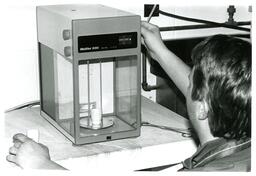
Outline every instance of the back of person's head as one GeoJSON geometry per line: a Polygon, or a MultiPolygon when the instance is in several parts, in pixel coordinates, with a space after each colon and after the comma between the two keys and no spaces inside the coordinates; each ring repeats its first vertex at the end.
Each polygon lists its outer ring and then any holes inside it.
{"type": "Polygon", "coordinates": [[[251,44],[241,39],[236,38],[224,35],[216,35],[206,39],[195,47],[192,52],[192,59],[194,63],[193,90],[192,88],[192,100],[198,100],[200,101],[205,100],[209,107],[208,116],[211,133],[216,137],[222,137],[232,139],[240,139],[246,137],[251,137],[251,44]]]}

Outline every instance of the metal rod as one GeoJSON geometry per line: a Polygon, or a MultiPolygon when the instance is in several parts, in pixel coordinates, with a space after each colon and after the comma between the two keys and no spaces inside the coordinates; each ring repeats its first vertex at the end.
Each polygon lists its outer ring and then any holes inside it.
{"type": "Polygon", "coordinates": [[[99,59],[100,65],[100,104],[101,114],[103,114],[102,100],[102,64],[101,59],[99,59]]]}
{"type": "Polygon", "coordinates": [[[89,64],[89,60],[87,60],[87,72],[88,86],[88,117],[90,117],[90,103],[91,105],[90,100],[90,73],[89,68],[90,70],[89,64]]]}
{"type": "Polygon", "coordinates": [[[145,82],[146,84],[147,80],[147,75],[146,60],[146,55],[144,52],[142,55],[142,71],[143,75],[142,76],[143,80],[143,84],[145,82]]]}
{"type": "Polygon", "coordinates": [[[117,88],[116,81],[117,83],[116,79],[117,75],[116,75],[117,73],[116,68],[117,62],[116,58],[113,58],[113,110],[114,116],[117,116],[117,95],[115,94],[117,94],[116,90],[117,92],[117,88]]]}
{"type": "Polygon", "coordinates": [[[160,87],[155,85],[153,86],[149,85],[147,82],[147,67],[146,62],[147,58],[146,60],[147,57],[145,52],[142,52],[142,87],[144,91],[149,91],[154,90],[158,88],[160,87]]]}

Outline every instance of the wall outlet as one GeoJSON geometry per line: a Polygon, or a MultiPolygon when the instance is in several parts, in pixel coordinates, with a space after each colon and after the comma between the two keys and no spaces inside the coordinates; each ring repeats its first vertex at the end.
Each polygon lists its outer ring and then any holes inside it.
{"type": "MultiPolygon", "coordinates": [[[[154,6],[154,4],[144,4],[144,17],[148,17],[150,14],[154,6]]],[[[159,5],[158,3],[152,15],[153,16],[159,16],[159,5]]]]}

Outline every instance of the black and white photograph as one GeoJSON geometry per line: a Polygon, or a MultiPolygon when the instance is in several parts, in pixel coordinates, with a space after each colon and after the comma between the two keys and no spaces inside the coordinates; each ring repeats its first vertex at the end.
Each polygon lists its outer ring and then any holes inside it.
{"type": "Polygon", "coordinates": [[[192,1],[170,1],[166,0],[152,1],[139,0],[135,1],[72,0],[11,0],[1,3],[1,49],[2,53],[1,76],[1,115],[2,143],[1,150],[2,168],[8,173],[28,174],[32,172],[78,173],[94,175],[143,175],[147,174],[168,175],[184,173],[213,173],[224,174],[228,172],[235,174],[254,174],[254,152],[251,146],[253,129],[253,88],[252,71],[254,10],[253,0],[216,2],[192,1]]]}

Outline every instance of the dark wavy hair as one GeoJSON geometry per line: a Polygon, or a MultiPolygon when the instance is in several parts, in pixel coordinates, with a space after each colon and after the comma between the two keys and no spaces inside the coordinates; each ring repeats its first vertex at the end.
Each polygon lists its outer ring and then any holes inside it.
{"type": "Polygon", "coordinates": [[[225,35],[217,35],[210,37],[196,45],[192,52],[192,58],[194,65],[193,84],[192,95],[192,100],[200,100],[198,101],[206,100],[209,107],[208,116],[211,133],[216,137],[222,137],[230,139],[240,139],[246,137],[251,137],[251,43],[237,38],[225,35]]]}

